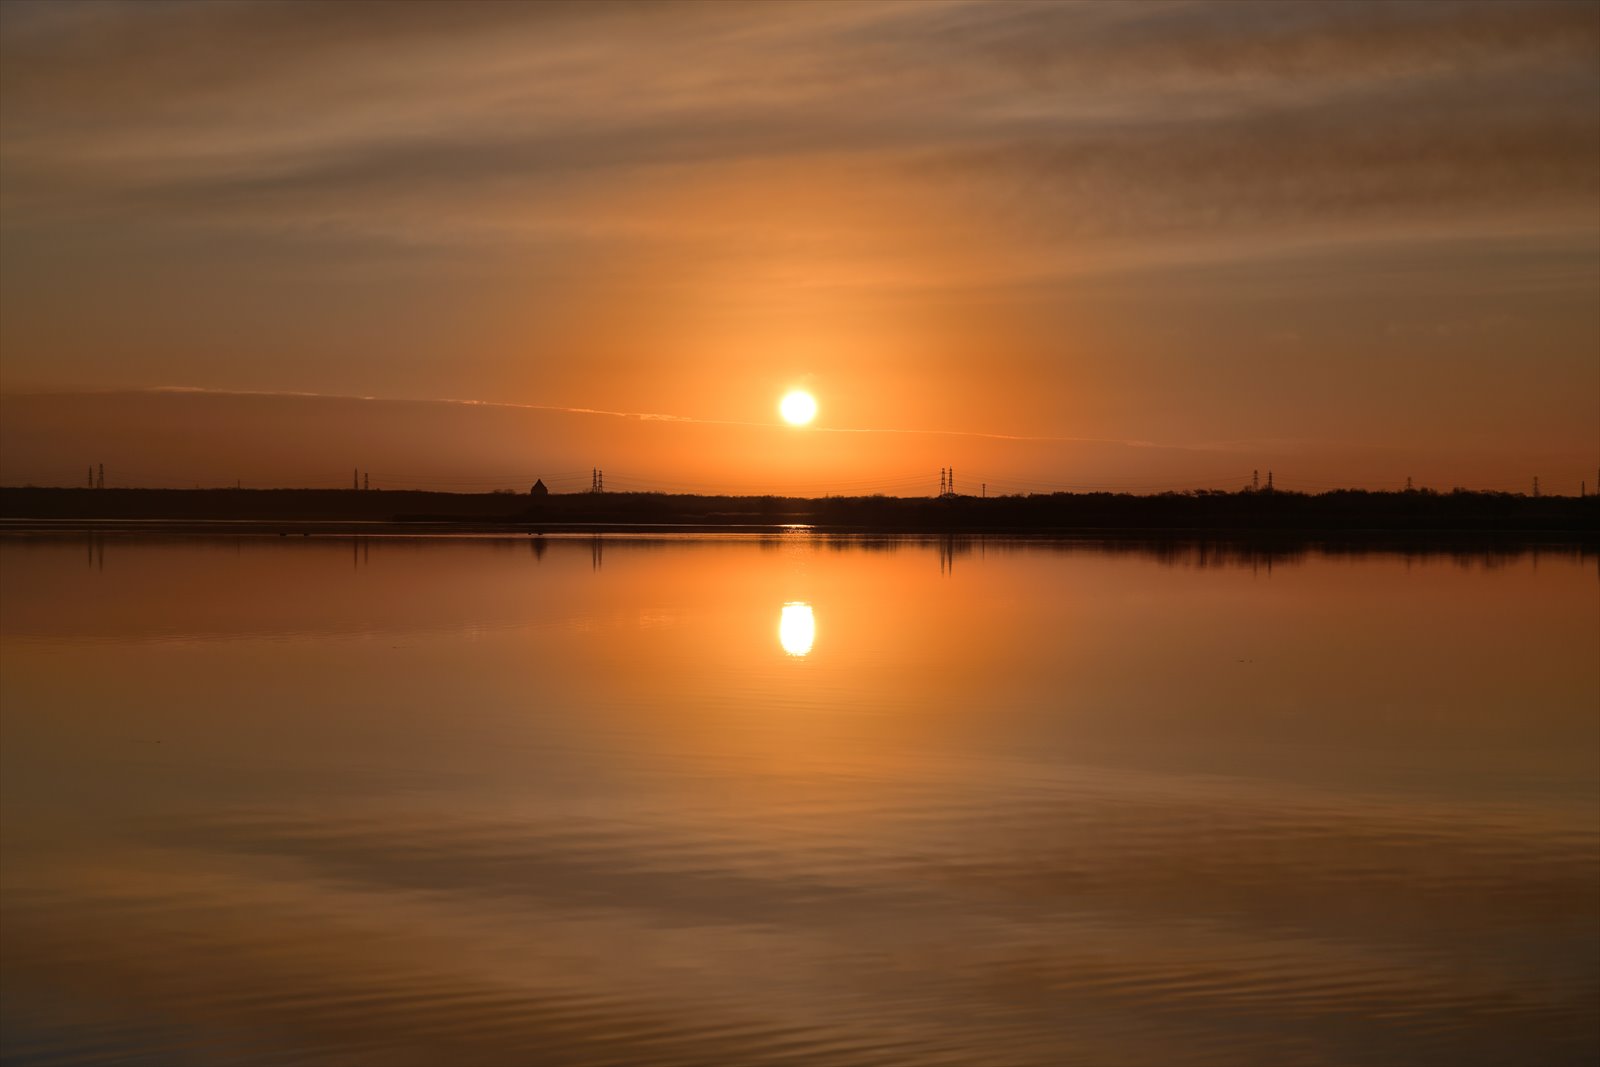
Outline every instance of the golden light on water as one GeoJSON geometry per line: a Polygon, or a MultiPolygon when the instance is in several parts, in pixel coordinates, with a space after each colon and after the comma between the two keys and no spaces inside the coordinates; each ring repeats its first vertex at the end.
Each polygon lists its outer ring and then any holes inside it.
{"type": "Polygon", "coordinates": [[[797,390],[790,392],[783,397],[779,405],[780,415],[789,423],[797,426],[807,424],[813,420],[817,412],[818,406],[814,397],[805,391],[797,390]]]}
{"type": "Polygon", "coordinates": [[[808,604],[796,602],[783,605],[779,626],[779,641],[785,652],[793,657],[805,656],[811,651],[815,637],[815,620],[812,607],[808,604]]]}

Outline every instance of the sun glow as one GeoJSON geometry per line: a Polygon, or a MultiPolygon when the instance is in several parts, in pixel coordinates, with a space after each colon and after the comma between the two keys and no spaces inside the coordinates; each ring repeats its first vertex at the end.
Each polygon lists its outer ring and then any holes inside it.
{"type": "Polygon", "coordinates": [[[808,604],[796,602],[783,605],[779,626],[779,642],[788,655],[799,657],[807,655],[811,651],[815,637],[815,621],[812,607],[808,604]]]}
{"type": "Polygon", "coordinates": [[[783,419],[792,425],[804,425],[812,421],[817,412],[817,402],[808,392],[796,390],[785,395],[780,402],[779,409],[783,419]]]}

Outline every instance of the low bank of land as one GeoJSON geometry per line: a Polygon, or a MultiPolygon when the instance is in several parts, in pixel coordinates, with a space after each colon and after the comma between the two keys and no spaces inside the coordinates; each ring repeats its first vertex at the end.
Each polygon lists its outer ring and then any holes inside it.
{"type": "Polygon", "coordinates": [[[845,532],[1137,533],[1276,534],[1321,535],[1406,534],[1446,537],[1467,535],[1590,541],[1600,530],[1600,497],[1538,497],[1505,493],[1408,491],[1379,493],[1349,490],[1312,494],[1271,491],[1169,493],[1154,495],[1057,493],[996,497],[848,497],[708,496],[644,493],[561,494],[539,498],[505,493],[473,494],[394,490],[117,489],[0,487],[0,517],[12,528],[155,522],[196,525],[215,530],[221,523],[262,532],[314,524],[331,532],[350,532],[380,524],[389,532],[545,531],[675,527],[699,530],[767,530],[798,524],[845,532]]]}

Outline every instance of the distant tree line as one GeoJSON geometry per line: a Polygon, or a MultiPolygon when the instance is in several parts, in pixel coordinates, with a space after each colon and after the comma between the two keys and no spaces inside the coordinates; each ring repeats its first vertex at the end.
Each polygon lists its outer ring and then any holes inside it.
{"type": "Polygon", "coordinates": [[[709,527],[799,523],[847,529],[914,532],[1185,531],[1257,532],[1390,531],[1540,532],[1593,538],[1600,527],[1600,496],[1564,497],[1459,490],[1450,492],[1339,490],[1315,494],[1281,491],[1198,491],[1160,494],[1064,493],[982,497],[850,497],[712,496],[619,492],[556,494],[541,498],[505,493],[466,494],[418,491],[196,489],[82,489],[0,487],[0,517],[11,519],[184,519],[384,521],[438,520],[501,523],[515,528],[594,524],[689,524],[709,527]]]}

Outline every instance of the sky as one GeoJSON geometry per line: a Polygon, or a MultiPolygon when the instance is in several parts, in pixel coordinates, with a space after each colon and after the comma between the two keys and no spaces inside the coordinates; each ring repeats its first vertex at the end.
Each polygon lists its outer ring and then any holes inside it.
{"type": "Polygon", "coordinates": [[[962,490],[1237,488],[1257,469],[1287,488],[1424,485],[1574,493],[1600,468],[1600,6],[1588,3],[324,4],[0,4],[0,484],[82,484],[89,464],[105,463],[108,485],[347,485],[355,467],[388,488],[586,488],[596,466],[611,487],[714,491],[933,493],[946,466],[962,490]],[[821,411],[808,429],[782,425],[775,405],[789,388],[810,389],[821,411]]]}

